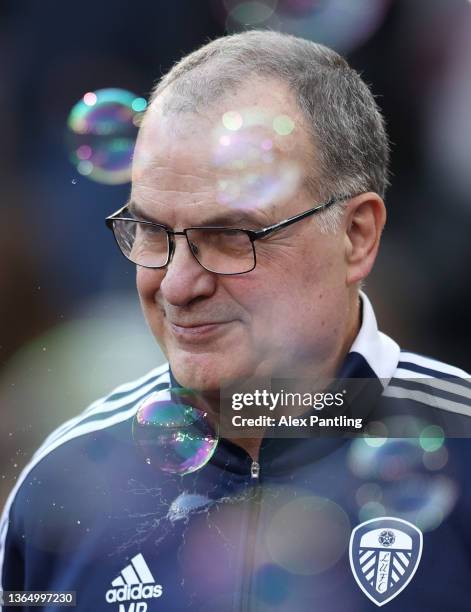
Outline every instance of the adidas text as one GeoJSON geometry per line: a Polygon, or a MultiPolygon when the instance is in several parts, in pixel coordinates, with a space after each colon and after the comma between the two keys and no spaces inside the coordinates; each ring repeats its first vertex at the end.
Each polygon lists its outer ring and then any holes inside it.
{"type": "Polygon", "coordinates": [[[106,602],[111,603],[144,599],[159,598],[162,594],[163,590],[162,585],[147,585],[139,584],[134,586],[126,585],[120,588],[110,589],[106,592],[106,602]]]}

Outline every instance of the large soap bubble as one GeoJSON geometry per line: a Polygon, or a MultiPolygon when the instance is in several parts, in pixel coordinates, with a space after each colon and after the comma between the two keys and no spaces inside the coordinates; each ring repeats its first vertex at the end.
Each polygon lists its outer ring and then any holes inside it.
{"type": "Polygon", "coordinates": [[[140,119],[147,105],[145,99],[123,89],[110,88],[86,93],[72,109],[68,119],[68,142],[71,160],[80,174],[97,182],[112,185],[129,182],[131,178],[131,162],[140,119]]]}
{"type": "Polygon", "coordinates": [[[202,398],[195,393],[186,389],[176,388],[157,392],[146,397],[139,407],[133,422],[133,435],[134,439],[143,452],[147,463],[156,466],[165,472],[185,475],[200,469],[209,461],[217,446],[218,436],[216,430],[209,422],[207,407],[202,398]]]}
{"type": "Polygon", "coordinates": [[[213,131],[213,163],[220,173],[220,179],[217,188],[217,201],[225,206],[240,209],[253,209],[267,207],[277,202],[294,196],[301,183],[302,170],[294,160],[280,155],[277,148],[281,145],[285,151],[295,146],[294,130],[299,128],[291,117],[283,114],[274,115],[270,110],[259,108],[228,110],[223,114],[220,122],[213,131]]]}
{"type": "Polygon", "coordinates": [[[437,528],[451,512],[455,505],[459,494],[457,483],[448,475],[442,471],[446,466],[448,459],[448,452],[444,445],[443,430],[437,426],[417,427],[421,437],[411,438],[394,438],[382,439],[382,443],[376,446],[370,445],[373,439],[359,438],[351,444],[348,461],[349,468],[355,476],[367,480],[358,489],[355,496],[359,508],[358,513],[359,520],[363,521],[382,516],[398,516],[415,524],[423,531],[430,531],[437,528]]]}
{"type": "Polygon", "coordinates": [[[294,35],[326,45],[344,54],[356,49],[371,37],[381,26],[392,4],[391,0],[250,0],[212,0],[211,4],[216,18],[225,25],[226,30],[230,33],[257,28],[262,28],[294,35]]]}

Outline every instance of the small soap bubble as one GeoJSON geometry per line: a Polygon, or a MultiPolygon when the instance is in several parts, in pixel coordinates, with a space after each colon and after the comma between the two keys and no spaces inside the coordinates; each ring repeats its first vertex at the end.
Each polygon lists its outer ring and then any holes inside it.
{"type": "Polygon", "coordinates": [[[428,470],[432,471],[436,471],[440,470],[444,468],[448,461],[448,451],[445,446],[441,446],[440,448],[434,451],[428,451],[424,452],[423,457],[423,461],[424,465],[428,470]]]}
{"type": "Polygon", "coordinates": [[[385,424],[379,421],[370,421],[365,430],[365,434],[364,441],[368,446],[375,447],[379,447],[386,443],[387,441],[388,430],[385,424]]]}
{"type": "Polygon", "coordinates": [[[222,122],[225,128],[232,131],[236,131],[242,127],[243,123],[243,119],[240,113],[233,111],[229,111],[224,114],[222,118],[222,122]]]}
{"type": "Polygon", "coordinates": [[[133,438],[144,454],[146,463],[157,467],[165,472],[185,475],[200,469],[209,461],[217,446],[218,440],[217,430],[209,423],[207,406],[203,399],[193,391],[178,388],[153,393],[145,398],[139,407],[133,422],[133,438]]]}
{"type": "Polygon", "coordinates": [[[83,100],[84,104],[91,107],[95,105],[97,101],[97,96],[96,94],[92,92],[88,92],[83,96],[83,100]]]}
{"type": "Polygon", "coordinates": [[[350,468],[355,475],[362,478],[378,478],[385,481],[396,481],[415,471],[417,467],[422,465],[422,456],[423,452],[417,440],[413,438],[394,439],[390,438],[385,440],[379,445],[371,443],[382,438],[357,438],[350,448],[348,463],[350,468]]]}
{"type": "Polygon", "coordinates": [[[444,442],[444,432],[442,428],[436,425],[429,425],[422,430],[419,440],[420,440],[420,444],[424,451],[429,452],[433,452],[439,450],[443,446],[444,442]]]}
{"type": "Polygon", "coordinates": [[[141,115],[147,106],[146,100],[128,91],[121,89],[111,88],[86,93],[80,101],[72,108],[68,120],[69,131],[67,137],[71,160],[80,175],[85,176],[97,182],[113,185],[130,182],[132,156],[141,115]]]}
{"type": "Polygon", "coordinates": [[[386,512],[386,510],[384,506],[378,502],[373,501],[369,501],[364,504],[359,510],[358,515],[360,521],[365,521],[384,516],[386,512]]]}
{"type": "Polygon", "coordinates": [[[146,99],[142,98],[135,98],[132,103],[132,109],[136,112],[142,112],[146,109],[147,105],[146,99]]]}
{"type": "Polygon", "coordinates": [[[81,160],[77,165],[77,169],[80,174],[84,176],[88,176],[92,174],[94,167],[93,163],[87,160],[81,160]]]}
{"type": "Polygon", "coordinates": [[[273,127],[276,133],[283,136],[291,134],[294,129],[295,125],[293,121],[289,116],[285,115],[279,115],[274,118],[273,123],[273,127]]]}
{"type": "Polygon", "coordinates": [[[382,498],[382,490],[380,485],[372,482],[362,484],[356,491],[355,498],[359,507],[361,507],[368,503],[373,502],[380,502],[382,498]]]}
{"type": "Polygon", "coordinates": [[[77,152],[77,157],[81,160],[87,160],[91,158],[92,154],[92,150],[90,146],[88,145],[82,145],[77,149],[76,154],[77,152]]]}
{"type": "Polygon", "coordinates": [[[235,0],[226,0],[225,4],[228,11],[226,22],[226,28],[229,32],[238,27],[250,27],[261,26],[269,20],[275,13],[276,0],[265,0],[262,2],[257,1],[235,0]]]}

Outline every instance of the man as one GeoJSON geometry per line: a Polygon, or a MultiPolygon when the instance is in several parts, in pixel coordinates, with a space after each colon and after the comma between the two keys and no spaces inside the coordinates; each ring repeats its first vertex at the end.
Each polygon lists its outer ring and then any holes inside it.
{"type": "MultiPolygon", "coordinates": [[[[124,385],[52,434],[33,458],[6,505],[1,534],[2,587],[6,591],[75,591],[79,610],[365,610],[388,603],[390,610],[468,610],[470,596],[468,559],[471,542],[464,489],[470,452],[467,440],[442,440],[449,413],[468,427],[470,388],[463,371],[429,358],[401,351],[394,341],[378,331],[372,307],[359,288],[374,264],[386,216],[383,198],[387,183],[388,145],[382,118],[368,87],[340,56],[323,46],[278,33],[253,31],[216,40],[182,60],[156,86],[136,143],[131,198],[125,207],[107,219],[121,250],[136,266],[138,291],[144,314],[169,363],[134,382],[124,385]],[[156,391],[171,401],[178,393],[196,396],[213,428],[225,406],[220,397],[224,386],[251,380],[367,379],[368,405],[377,419],[414,413],[427,426],[404,440],[291,437],[223,434],[203,459],[184,470],[177,461],[194,460],[187,446],[171,465],[162,462],[175,412],[141,415],[156,391]],[[131,434],[133,420],[135,433],[157,421],[152,456],[144,460],[131,434]]],[[[365,405],[363,392],[348,408],[353,415],[365,405]]],[[[383,436],[391,423],[379,422],[383,436]]],[[[186,438],[176,434],[172,448],[186,438]]]]}

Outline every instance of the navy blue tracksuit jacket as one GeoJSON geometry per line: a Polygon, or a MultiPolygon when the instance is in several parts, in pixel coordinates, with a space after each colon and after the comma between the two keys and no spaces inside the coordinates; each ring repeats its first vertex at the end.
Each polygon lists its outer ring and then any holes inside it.
{"type": "MultiPolygon", "coordinates": [[[[471,610],[471,444],[466,437],[424,440],[416,438],[392,439],[338,438],[263,439],[257,465],[241,447],[221,438],[212,457],[202,468],[185,476],[164,472],[145,462],[132,437],[132,423],[138,404],[150,393],[176,385],[166,364],[138,380],[122,386],[50,435],[22,474],[5,507],[0,532],[1,587],[5,591],[75,591],[79,612],[205,611],[365,612],[376,609],[375,596],[383,589],[395,595],[383,605],[390,612],[463,612],[471,610]],[[378,537],[371,523],[362,528],[368,538],[349,543],[355,528],[369,520],[383,517],[407,521],[422,534],[422,550],[417,564],[418,540],[411,539],[410,552],[393,524],[379,523],[378,537]],[[379,581],[384,568],[391,573],[382,588],[379,581]],[[415,563],[415,573],[406,581],[415,563]]],[[[370,303],[364,295],[362,327],[343,365],[342,376],[371,378],[377,389],[374,400],[383,414],[400,415],[439,413],[459,420],[465,431],[471,412],[471,387],[464,371],[400,349],[394,341],[378,331],[370,303]]],[[[43,610],[57,610],[51,605],[44,605],[43,610]]]]}

